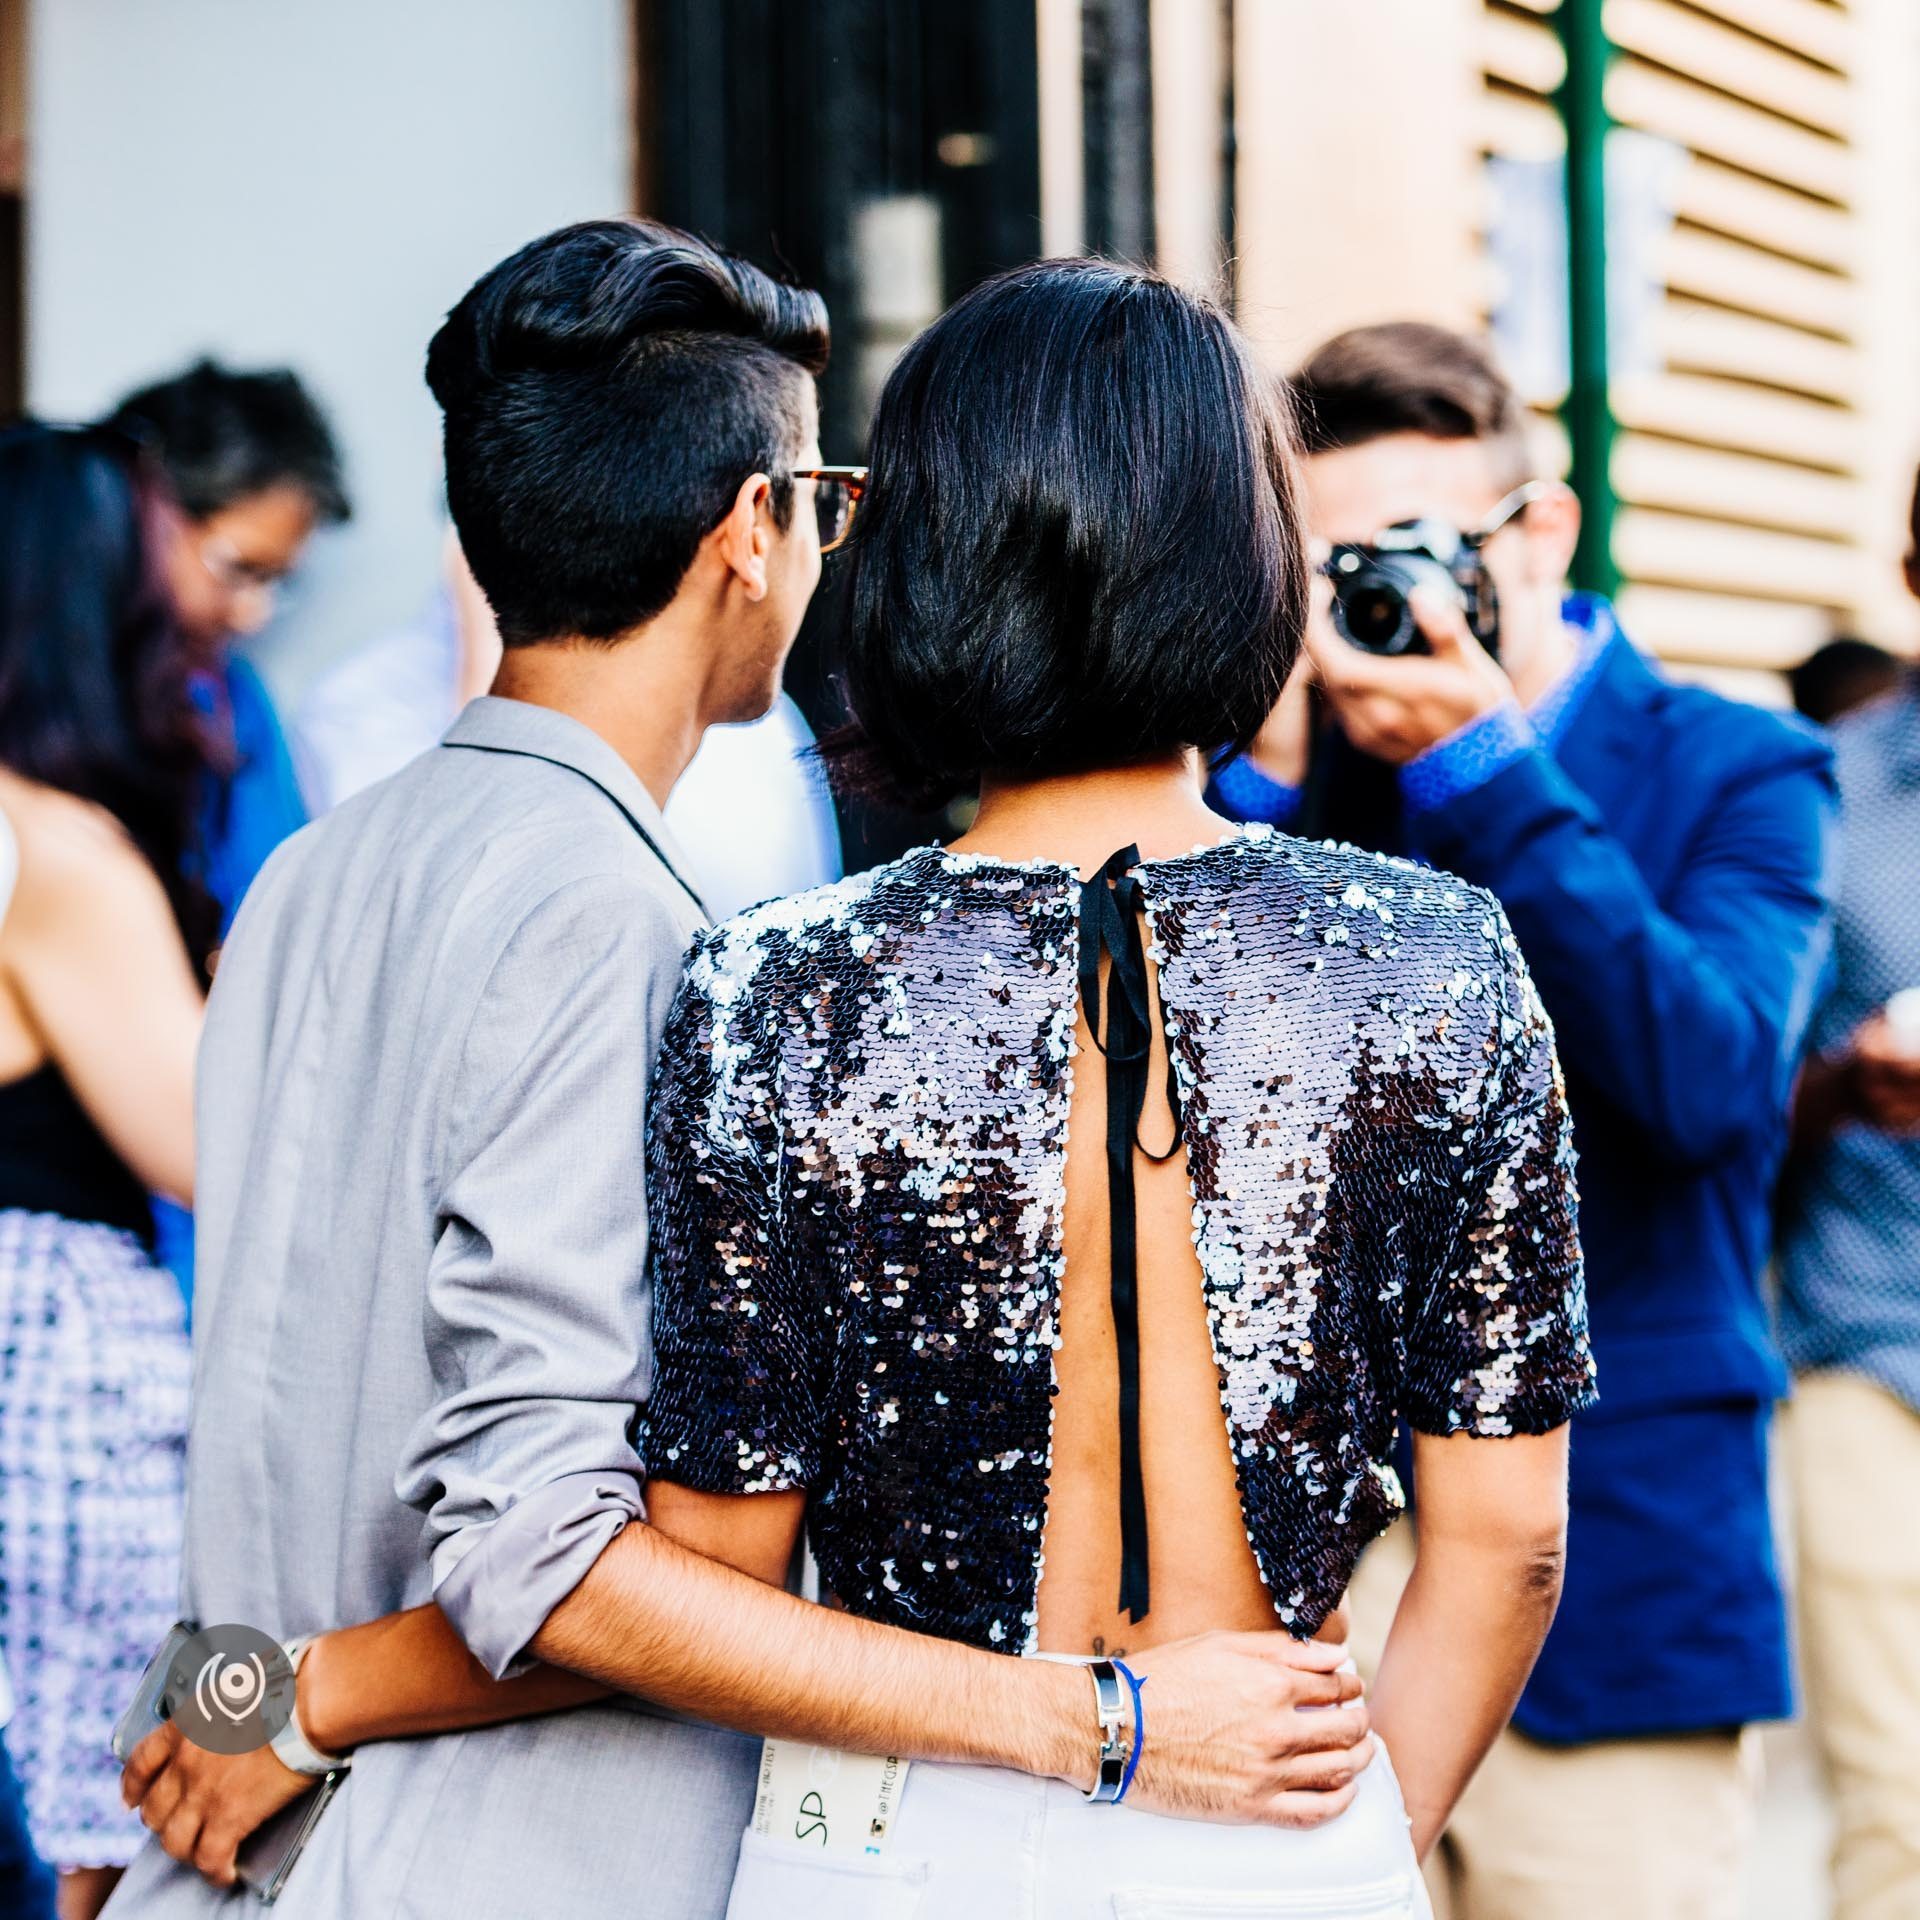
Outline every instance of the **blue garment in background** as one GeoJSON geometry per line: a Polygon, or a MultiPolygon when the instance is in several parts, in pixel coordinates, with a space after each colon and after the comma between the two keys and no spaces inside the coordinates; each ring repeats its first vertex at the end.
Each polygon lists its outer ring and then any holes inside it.
{"type": "MultiPolygon", "coordinates": [[[[219,673],[204,676],[196,692],[201,704],[228,737],[234,770],[230,776],[209,782],[201,823],[203,844],[200,878],[220,908],[220,929],[223,940],[247,890],[277,845],[306,823],[308,816],[281,724],[259,675],[242,656],[229,652],[219,673]]],[[[169,1200],[155,1197],[156,1258],[177,1276],[190,1304],[193,1280],[192,1215],[169,1200]]]]}
{"type": "Polygon", "coordinates": [[[1215,810],[1236,821],[1249,824],[1265,824],[1291,830],[1301,809],[1302,788],[1276,779],[1257,766],[1249,756],[1242,755],[1213,766],[1207,797],[1215,810]]]}
{"type": "Polygon", "coordinates": [[[1601,603],[1573,601],[1568,617],[1602,636],[1569,699],[1567,681],[1461,779],[1399,784],[1398,815],[1363,836],[1343,802],[1379,771],[1336,736],[1329,747],[1328,830],[1416,857],[1489,888],[1503,904],[1557,1031],[1579,1153],[1580,1219],[1600,1405],[1574,1419],[1568,1564],[1561,1607],[1514,1721],[1536,1739],[1572,1742],[1725,1728],[1788,1714],[1793,1706],[1786,1623],[1767,1502],[1766,1444],[1771,1404],[1787,1387],[1760,1290],[1790,1089],[1828,950],[1828,845],[1836,807],[1830,749],[1792,719],[1663,679],[1617,631],[1601,603]]]}
{"type": "Polygon", "coordinates": [[[53,1870],[36,1855],[29,1831],[23,1794],[3,1740],[0,1736],[0,1920],[55,1920],[57,1885],[53,1870]]]}
{"type": "Polygon", "coordinates": [[[1402,799],[1410,813],[1432,811],[1479,787],[1536,744],[1553,752],[1594,683],[1617,627],[1609,604],[1594,595],[1576,593],[1563,602],[1562,621],[1576,648],[1573,663],[1525,714],[1513,700],[1482,715],[1398,770],[1402,799]]]}
{"type": "MultiPolygon", "coordinates": [[[[1873,1379],[1920,1413],[1920,1136],[1897,1136],[1851,1121],[1791,1169],[1783,1197],[1780,1312],[1784,1351],[1796,1371],[1841,1367],[1873,1379]]],[[[1842,1049],[1856,1028],[1898,992],[1920,986],[1920,674],[1910,672],[1896,691],[1841,720],[1834,730],[1844,815],[1833,984],[1814,1022],[1813,1045],[1831,1053],[1842,1049]]]]}
{"type": "Polygon", "coordinates": [[[242,898],[273,851],[309,819],[282,726],[259,675],[243,657],[229,653],[222,674],[205,685],[208,710],[230,728],[235,767],[230,777],[210,784],[203,821],[205,847],[204,882],[220,907],[222,938],[229,929],[242,898]]]}

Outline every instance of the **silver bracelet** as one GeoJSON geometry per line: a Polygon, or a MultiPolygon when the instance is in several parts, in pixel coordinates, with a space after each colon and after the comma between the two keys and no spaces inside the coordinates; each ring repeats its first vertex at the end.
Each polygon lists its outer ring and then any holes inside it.
{"type": "Polygon", "coordinates": [[[269,1744],[276,1757],[291,1771],[315,1778],[349,1769],[352,1756],[331,1756],[316,1748],[307,1737],[299,1720],[297,1702],[297,1680],[300,1667],[316,1636],[304,1635],[287,1642],[283,1650],[296,1682],[294,1697],[287,1724],[274,1735],[269,1744]]]}
{"type": "Polygon", "coordinates": [[[1112,1661],[1101,1659],[1088,1664],[1096,1696],[1096,1713],[1102,1736],[1097,1759],[1097,1778],[1085,1797],[1092,1803],[1111,1804],[1119,1799],[1125,1779],[1129,1747],[1126,1731],[1126,1697],[1118,1671],[1112,1661]]]}

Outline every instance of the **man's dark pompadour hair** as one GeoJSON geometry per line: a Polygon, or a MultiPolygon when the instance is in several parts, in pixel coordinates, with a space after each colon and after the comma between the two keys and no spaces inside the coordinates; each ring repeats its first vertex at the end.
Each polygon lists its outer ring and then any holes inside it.
{"type": "Polygon", "coordinates": [[[784,283],[695,237],[655,222],[610,220],[575,224],[533,242],[483,276],[451,311],[428,349],[426,379],[444,414],[448,504],[468,561],[509,646],[573,636],[610,640],[653,617],[671,600],[703,537],[723,518],[743,481],[757,471],[772,477],[775,516],[785,525],[794,498],[790,476],[808,420],[804,381],[826,365],[828,320],[819,294],[784,283]]]}
{"type": "Polygon", "coordinates": [[[1416,434],[1444,440],[1477,440],[1486,443],[1501,486],[1516,486],[1533,475],[1526,408],[1484,342],[1445,328],[1423,322],[1395,322],[1355,328],[1330,339],[1308,359],[1291,381],[1303,450],[1312,455],[1398,434],[1416,434]]]}

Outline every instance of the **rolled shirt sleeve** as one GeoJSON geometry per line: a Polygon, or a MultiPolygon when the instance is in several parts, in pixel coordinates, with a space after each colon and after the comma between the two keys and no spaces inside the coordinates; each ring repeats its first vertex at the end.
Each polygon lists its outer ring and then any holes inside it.
{"type": "Polygon", "coordinates": [[[496,1678],[508,1677],[531,1664],[525,1649],[553,1609],[571,1593],[608,1544],[630,1520],[644,1518],[640,1478],[629,1470],[568,1474],[515,1502],[501,1517],[443,1541],[435,1556],[436,1600],[474,1654],[496,1678]]]}
{"type": "Polygon", "coordinates": [[[680,970],[681,934],[666,906],[636,878],[610,876],[567,883],[528,912],[500,954],[473,1014],[458,1070],[436,1200],[440,1229],[428,1276],[424,1328],[435,1386],[434,1404],[412,1433],[396,1479],[397,1492],[426,1516],[436,1598],[474,1654],[496,1677],[515,1671],[540,1625],[644,1504],[635,1428],[649,1369],[649,1305],[646,1278],[645,1115],[653,1046],[680,970]]]}

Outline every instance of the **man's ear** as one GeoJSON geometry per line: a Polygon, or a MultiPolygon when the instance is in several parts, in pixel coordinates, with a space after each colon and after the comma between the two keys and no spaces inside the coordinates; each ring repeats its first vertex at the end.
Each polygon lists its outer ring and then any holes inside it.
{"type": "Polygon", "coordinates": [[[1564,580],[1571,566],[1581,527],[1581,508],[1577,497],[1569,486],[1555,481],[1526,509],[1526,530],[1536,558],[1536,577],[1557,584],[1564,580]]]}
{"type": "Polygon", "coordinates": [[[710,536],[716,541],[718,555],[750,601],[759,602],[768,592],[768,570],[771,482],[765,473],[754,473],[743,482],[729,510],[710,536]]]}

